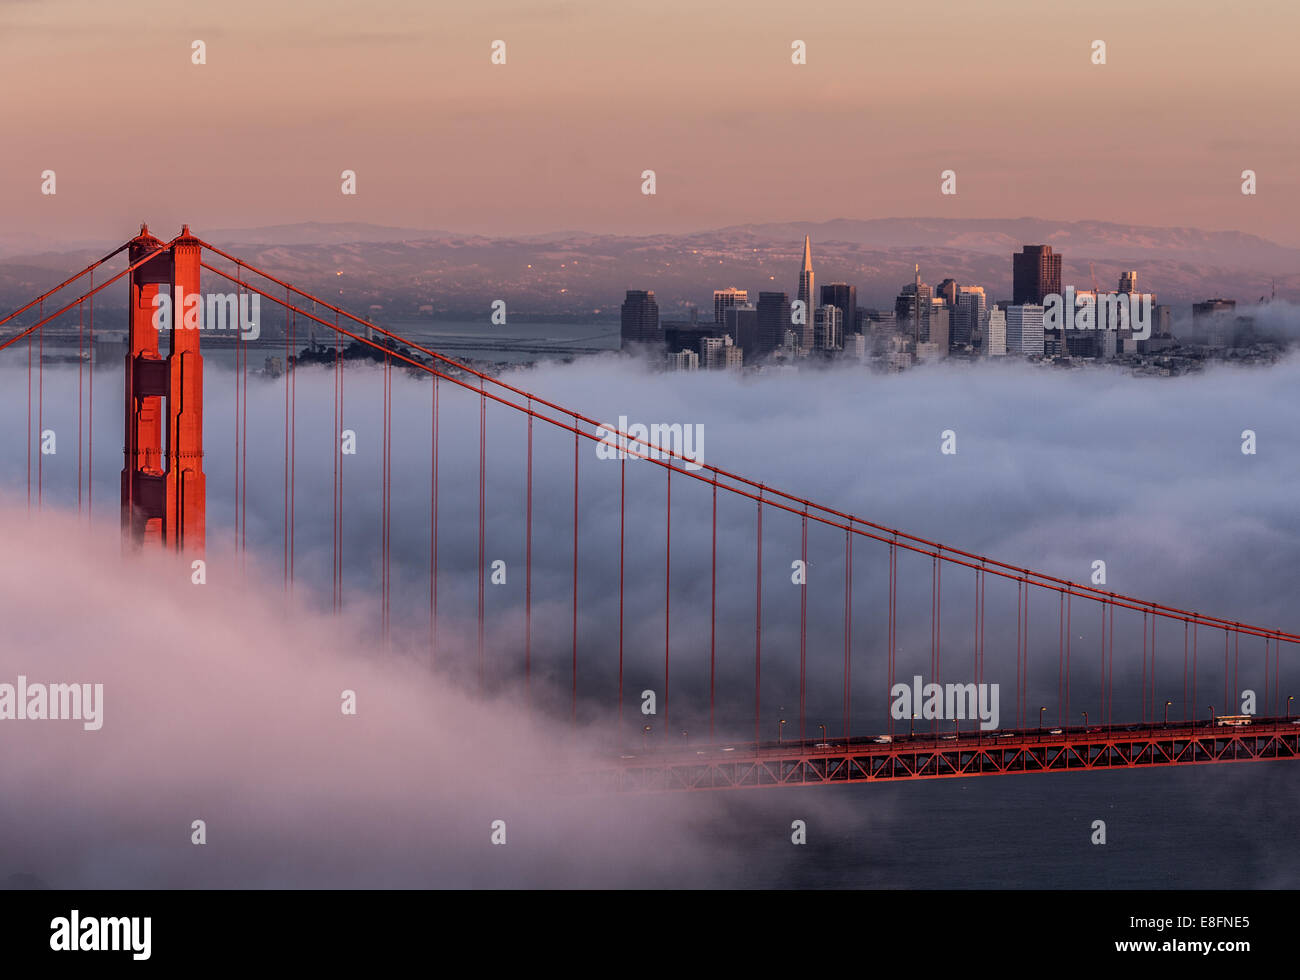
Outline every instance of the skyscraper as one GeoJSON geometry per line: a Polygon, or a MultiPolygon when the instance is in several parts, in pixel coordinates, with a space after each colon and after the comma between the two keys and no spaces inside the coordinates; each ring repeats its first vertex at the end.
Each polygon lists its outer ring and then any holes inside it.
{"type": "Polygon", "coordinates": [[[914,269],[915,277],[913,283],[905,285],[896,300],[895,311],[899,331],[915,342],[929,342],[929,316],[932,305],[932,290],[930,286],[922,282],[919,273],[919,264],[914,269]]]}
{"type": "Polygon", "coordinates": [[[856,331],[856,287],[843,283],[829,283],[822,286],[820,292],[820,306],[833,305],[841,311],[841,319],[844,333],[848,334],[856,331]]]}
{"type": "Polygon", "coordinates": [[[983,288],[979,286],[965,286],[959,288],[953,313],[951,344],[953,348],[961,348],[972,344],[973,338],[980,330],[985,318],[986,308],[986,298],[983,288]]]}
{"type": "Polygon", "coordinates": [[[796,299],[804,302],[806,316],[811,322],[815,298],[814,293],[814,276],[811,257],[810,242],[810,237],[805,235],[805,245],[796,299]]]}
{"type": "Polygon", "coordinates": [[[752,363],[759,354],[759,338],[758,313],[755,306],[748,304],[729,306],[723,309],[723,326],[726,334],[738,348],[744,352],[744,356],[752,363]]]}
{"type": "Polygon", "coordinates": [[[1045,295],[1052,293],[1061,294],[1061,255],[1053,253],[1051,245],[1025,245],[1020,253],[1013,254],[1013,303],[1042,305],[1045,295]]]}
{"type": "Polygon", "coordinates": [[[624,302],[621,307],[621,343],[624,347],[630,343],[655,343],[661,339],[658,308],[653,291],[635,290],[628,290],[624,302]]]}
{"type": "Polygon", "coordinates": [[[1006,308],[1006,345],[1007,353],[1025,356],[1042,356],[1044,352],[1044,308],[1037,304],[1013,304],[1006,308]]]}
{"type": "Polygon", "coordinates": [[[715,323],[720,324],[724,322],[724,311],[730,307],[741,306],[747,304],[747,291],[731,287],[723,290],[715,290],[713,296],[714,301],[715,323]]]}
{"type": "Polygon", "coordinates": [[[782,345],[786,331],[791,328],[791,305],[787,294],[783,292],[760,292],[757,307],[757,340],[756,349],[753,355],[746,351],[746,357],[752,361],[777,349],[782,345]]]}
{"type": "Polygon", "coordinates": [[[827,303],[816,310],[814,320],[814,335],[811,349],[830,351],[843,349],[843,314],[839,307],[827,303]]]}
{"type": "Polygon", "coordinates": [[[1213,347],[1222,347],[1229,346],[1234,330],[1231,320],[1235,312],[1235,300],[1216,298],[1193,304],[1192,313],[1192,326],[1194,336],[1201,342],[1213,347]]]}
{"type": "Polygon", "coordinates": [[[986,355],[991,356],[1003,356],[1007,354],[1007,321],[1005,309],[1000,306],[996,306],[989,310],[988,317],[987,337],[985,347],[986,355]]]}
{"type": "Polygon", "coordinates": [[[937,296],[932,299],[929,318],[927,342],[935,345],[937,357],[948,357],[950,345],[950,312],[948,304],[941,298],[937,296]]]}

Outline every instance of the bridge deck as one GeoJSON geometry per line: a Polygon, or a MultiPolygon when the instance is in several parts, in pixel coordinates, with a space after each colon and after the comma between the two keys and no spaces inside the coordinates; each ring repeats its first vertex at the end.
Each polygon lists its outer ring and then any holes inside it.
{"type": "Polygon", "coordinates": [[[1138,768],[1300,758],[1300,719],[1259,719],[1244,727],[1223,726],[1208,722],[1064,729],[1057,735],[1048,730],[978,733],[897,735],[888,743],[870,737],[822,742],[740,743],[674,751],[627,753],[615,765],[584,775],[584,784],[588,789],[626,792],[729,789],[964,777],[1000,774],[1138,768]]]}

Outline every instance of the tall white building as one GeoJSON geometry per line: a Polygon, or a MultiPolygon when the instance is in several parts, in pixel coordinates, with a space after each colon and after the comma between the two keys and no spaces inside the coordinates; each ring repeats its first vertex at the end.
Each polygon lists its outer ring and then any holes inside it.
{"type": "Polygon", "coordinates": [[[1008,353],[1026,356],[1042,356],[1044,352],[1044,307],[1036,304],[1009,305],[1006,310],[1006,345],[1008,353]]]}
{"type": "Polygon", "coordinates": [[[1003,356],[1007,354],[1007,319],[1005,310],[995,306],[988,310],[987,319],[986,354],[990,356],[1003,356]]]}

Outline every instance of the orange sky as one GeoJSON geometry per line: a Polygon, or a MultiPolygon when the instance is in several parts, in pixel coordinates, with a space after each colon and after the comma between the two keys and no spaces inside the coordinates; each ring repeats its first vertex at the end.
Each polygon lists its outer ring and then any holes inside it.
{"type": "Polygon", "coordinates": [[[1288,0],[1107,0],[1069,4],[1027,0],[908,0],[891,5],[842,2],[656,0],[652,3],[399,0],[186,0],[0,0],[0,88],[5,137],[0,143],[0,231],[53,238],[123,237],[145,218],[161,230],[186,219],[198,229],[308,221],[356,221],[489,233],[582,229],[630,234],[697,229],[751,221],[923,216],[1083,219],[1242,230],[1300,247],[1300,135],[1295,122],[1300,5],[1288,0]],[[939,173],[951,167],[959,177],[956,197],[939,195],[939,173]],[[358,171],[358,196],[340,195],[339,172],[358,171]],[[1258,196],[1240,194],[1240,172],[1258,171],[1258,196]],[[658,195],[640,194],[640,172],[657,171],[658,195]],[[40,172],[58,174],[57,196],[40,195],[40,172]],[[1090,64],[1092,40],[1108,42],[1108,64],[1090,64]],[[508,64],[491,65],[489,45],[506,40],[508,64]],[[808,65],[790,64],[790,43],[808,44],[808,65]],[[208,64],[190,65],[190,44],[206,41],[208,64]]]}

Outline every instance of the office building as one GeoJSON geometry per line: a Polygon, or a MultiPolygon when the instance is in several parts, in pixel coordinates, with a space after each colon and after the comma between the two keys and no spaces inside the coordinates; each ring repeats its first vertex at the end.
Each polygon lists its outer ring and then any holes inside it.
{"type": "Polygon", "coordinates": [[[822,286],[820,291],[821,295],[820,306],[833,305],[841,311],[841,321],[844,334],[857,333],[856,300],[856,287],[843,283],[829,283],[822,286]]]}
{"type": "Polygon", "coordinates": [[[950,347],[950,310],[946,300],[936,296],[932,299],[929,320],[928,335],[925,342],[933,344],[938,352],[937,357],[947,357],[950,347]]]}
{"type": "Polygon", "coordinates": [[[714,322],[720,324],[724,323],[724,312],[727,308],[746,305],[748,301],[746,290],[731,287],[723,290],[715,290],[713,294],[714,310],[714,322]]]}
{"type": "Polygon", "coordinates": [[[929,316],[932,306],[932,288],[920,280],[919,265],[914,267],[915,281],[904,286],[895,302],[895,313],[899,331],[905,334],[915,342],[927,342],[929,338],[929,316]]]}
{"type": "Polygon", "coordinates": [[[700,338],[699,347],[700,366],[702,370],[716,370],[725,367],[725,350],[732,345],[730,336],[720,336],[700,338]]]}
{"type": "Polygon", "coordinates": [[[1051,245],[1026,245],[1020,253],[1013,254],[1013,304],[1042,305],[1046,295],[1052,293],[1061,294],[1061,256],[1053,252],[1051,245]]]}
{"type": "Polygon", "coordinates": [[[1007,353],[1025,356],[1042,356],[1044,352],[1044,307],[1037,304],[1011,304],[1006,309],[1006,343],[1007,353]]]}
{"type": "Polygon", "coordinates": [[[992,308],[988,311],[987,324],[987,335],[985,345],[985,351],[988,356],[1003,356],[1007,354],[1006,312],[1004,307],[999,305],[992,308]]]}
{"type": "Polygon", "coordinates": [[[806,349],[814,349],[824,351],[833,351],[843,349],[843,314],[839,307],[828,304],[818,308],[814,315],[814,328],[812,345],[806,349]]]}
{"type": "Polygon", "coordinates": [[[951,346],[954,350],[973,345],[975,337],[979,334],[986,317],[986,298],[983,288],[979,286],[967,286],[959,288],[952,314],[951,346]]]}
{"type": "Polygon", "coordinates": [[[810,246],[810,238],[806,235],[803,258],[800,272],[796,299],[804,301],[804,311],[811,322],[814,300],[814,277],[810,246]]]}
{"type": "Polygon", "coordinates": [[[788,296],[785,292],[760,292],[756,310],[757,324],[757,339],[755,352],[751,355],[746,349],[746,357],[752,362],[757,358],[763,357],[782,346],[786,331],[791,328],[791,306],[788,296]]]}
{"type": "Polygon", "coordinates": [[[632,343],[658,343],[662,338],[659,322],[659,313],[654,291],[628,290],[621,308],[621,345],[626,346],[632,343]]]}
{"type": "Polygon", "coordinates": [[[725,333],[739,350],[743,350],[745,358],[751,362],[759,356],[759,329],[757,308],[749,304],[727,306],[723,311],[723,325],[725,333]]]}
{"type": "Polygon", "coordinates": [[[1192,313],[1192,332],[1198,342],[1219,348],[1230,346],[1235,332],[1234,316],[1235,312],[1235,300],[1216,298],[1193,304],[1192,313]]]}

